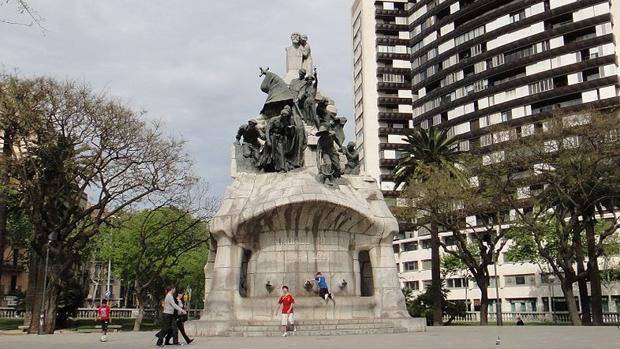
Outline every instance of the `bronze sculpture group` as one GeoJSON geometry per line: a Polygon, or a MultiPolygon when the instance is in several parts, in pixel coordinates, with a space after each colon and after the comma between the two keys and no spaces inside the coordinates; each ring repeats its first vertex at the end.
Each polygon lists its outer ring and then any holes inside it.
{"type": "Polygon", "coordinates": [[[291,35],[292,46],[287,49],[287,69],[296,69],[297,76],[288,83],[268,68],[260,68],[260,77],[264,77],[260,89],[268,95],[261,112],[261,118],[265,120],[263,128],[255,118],[239,128],[236,137],[238,145],[243,138],[242,155],[251,161],[254,167],[265,172],[286,172],[304,166],[304,156],[308,143],[306,130],[316,129],[317,163],[320,181],[330,185],[343,174],[359,174],[359,156],[354,141],[345,146],[344,126],[347,118],[336,116],[334,112],[330,111],[328,98],[320,97],[318,90],[318,72],[313,66],[310,48],[305,35],[295,33],[291,35]],[[346,164],[343,169],[340,163],[340,154],[346,156],[346,164]]]}

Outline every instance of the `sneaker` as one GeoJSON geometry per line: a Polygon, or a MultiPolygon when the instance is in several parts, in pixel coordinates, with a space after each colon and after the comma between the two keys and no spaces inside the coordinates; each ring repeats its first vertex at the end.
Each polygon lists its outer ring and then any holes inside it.
{"type": "Polygon", "coordinates": [[[288,332],[284,332],[286,333],[283,333],[282,337],[287,337],[288,336],[288,332]]]}

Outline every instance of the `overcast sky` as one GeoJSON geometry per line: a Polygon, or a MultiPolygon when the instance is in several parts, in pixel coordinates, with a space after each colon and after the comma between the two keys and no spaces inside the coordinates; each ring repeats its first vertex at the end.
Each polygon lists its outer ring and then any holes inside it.
{"type": "MultiPolygon", "coordinates": [[[[319,76],[321,92],[335,99],[340,115],[348,117],[347,134],[352,134],[352,78],[350,14],[351,0],[210,0],[206,1],[120,0],[31,0],[30,4],[44,18],[45,34],[35,27],[0,24],[0,64],[5,71],[16,71],[23,77],[43,75],[86,82],[98,91],[104,91],[120,99],[133,108],[147,110],[149,118],[163,120],[170,134],[186,138],[188,150],[195,161],[197,173],[212,185],[213,194],[220,196],[231,181],[229,173],[230,149],[238,126],[248,119],[257,115],[266,97],[259,88],[258,66],[270,66],[272,71],[283,75],[285,67],[285,47],[290,45],[290,32],[297,31],[308,34],[319,76]]],[[[0,19],[14,18],[14,7],[0,5],[0,19]]]]}

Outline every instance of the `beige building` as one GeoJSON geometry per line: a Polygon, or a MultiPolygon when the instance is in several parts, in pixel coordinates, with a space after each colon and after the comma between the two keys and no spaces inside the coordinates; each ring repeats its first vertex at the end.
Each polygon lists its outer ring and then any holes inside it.
{"type": "MultiPolygon", "coordinates": [[[[604,108],[619,105],[616,39],[620,26],[614,26],[612,13],[618,14],[618,2],[606,0],[504,0],[500,1],[466,0],[394,0],[387,1],[355,0],[352,7],[352,21],[355,134],[364,170],[377,179],[388,203],[395,206],[397,193],[392,172],[399,159],[403,136],[413,128],[443,127],[459,140],[459,150],[481,155],[483,161],[490,162],[503,156],[502,143],[508,138],[488,132],[490,126],[500,124],[511,127],[510,134],[516,137],[527,136],[542,127],[542,120],[559,110],[570,112],[585,108],[604,108]]],[[[504,312],[544,312],[565,309],[559,284],[548,280],[546,272],[535,265],[515,263],[501,255],[498,261],[499,298],[504,312]]],[[[430,281],[430,249],[429,236],[402,222],[400,235],[394,245],[402,286],[422,292],[430,281]]],[[[473,282],[466,282],[463,276],[453,275],[448,278],[449,299],[470,301],[470,310],[476,310],[480,295],[473,282]]],[[[604,311],[615,312],[620,311],[620,284],[613,283],[604,287],[604,311]]],[[[496,299],[494,279],[489,292],[490,298],[496,299]]],[[[537,188],[523,187],[521,192],[533,192],[537,188]]],[[[600,261],[603,269],[608,262],[613,263],[618,261],[600,261]]],[[[477,216],[467,218],[475,224],[477,216]]],[[[441,234],[444,239],[451,234],[446,232],[441,234]]]]}

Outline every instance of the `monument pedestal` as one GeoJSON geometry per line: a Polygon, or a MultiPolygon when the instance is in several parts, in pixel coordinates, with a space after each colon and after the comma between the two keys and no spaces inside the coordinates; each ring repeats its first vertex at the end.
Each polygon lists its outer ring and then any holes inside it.
{"type": "Polygon", "coordinates": [[[363,321],[370,325],[380,320],[385,331],[424,331],[424,321],[409,318],[398,279],[392,245],[393,237],[398,230],[397,222],[387,207],[374,179],[366,175],[344,176],[337,180],[334,186],[328,186],[317,181],[318,172],[315,167],[307,167],[284,173],[237,173],[234,183],[226,191],[220,210],[211,223],[212,245],[213,251],[206,268],[206,304],[201,320],[188,322],[188,329],[195,335],[224,335],[237,331],[242,324],[253,323],[271,324],[278,320],[275,313],[282,285],[288,286],[296,301],[295,310],[296,320],[309,326],[317,326],[326,321],[336,321],[337,326],[363,321]],[[337,302],[326,305],[312,281],[317,271],[322,271],[337,302]]]}

